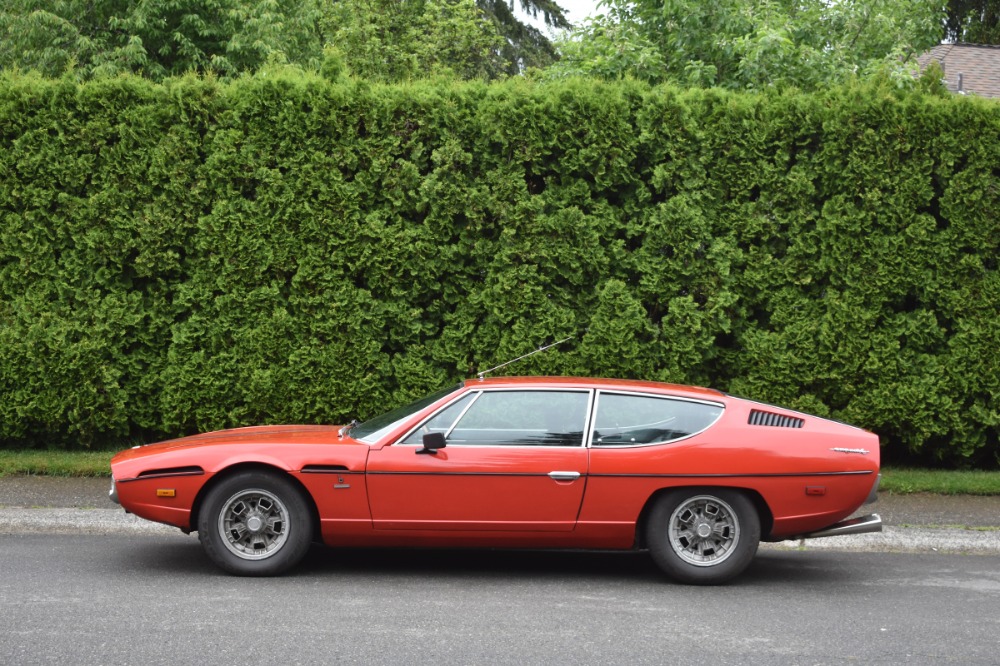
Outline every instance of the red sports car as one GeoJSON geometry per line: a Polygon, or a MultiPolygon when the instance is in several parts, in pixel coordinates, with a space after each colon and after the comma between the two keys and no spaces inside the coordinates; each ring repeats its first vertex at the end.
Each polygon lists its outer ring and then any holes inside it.
{"type": "Polygon", "coordinates": [[[330,546],[401,546],[624,549],[645,548],[668,576],[683,583],[724,583],[746,569],[760,542],[881,531],[879,515],[844,520],[875,496],[879,477],[878,436],[848,425],[730,396],[714,390],[640,381],[541,377],[472,379],[362,423],[345,426],[265,426],[209,433],[126,450],[113,457],[111,499],[140,517],[197,532],[207,555],[228,573],[274,576],[295,566],[316,539],[330,546]]]}

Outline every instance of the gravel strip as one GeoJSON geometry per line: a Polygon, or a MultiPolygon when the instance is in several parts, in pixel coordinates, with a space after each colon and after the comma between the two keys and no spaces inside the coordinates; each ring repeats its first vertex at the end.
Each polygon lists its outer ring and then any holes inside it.
{"type": "MultiPolygon", "coordinates": [[[[1000,529],[975,529],[885,526],[882,533],[832,537],[761,545],[761,549],[825,549],[868,552],[927,552],[977,554],[1000,554],[1000,529]]],[[[2,508],[0,512],[0,534],[48,533],[53,534],[145,534],[180,535],[179,529],[142,520],[119,509],[74,509],[70,508],[36,509],[2,508]]]]}
{"type": "Polygon", "coordinates": [[[977,530],[954,528],[904,527],[883,526],[883,531],[879,533],[831,537],[760,545],[762,549],[775,549],[834,550],[868,552],[923,552],[977,554],[1000,554],[1000,529],[977,530]]]}

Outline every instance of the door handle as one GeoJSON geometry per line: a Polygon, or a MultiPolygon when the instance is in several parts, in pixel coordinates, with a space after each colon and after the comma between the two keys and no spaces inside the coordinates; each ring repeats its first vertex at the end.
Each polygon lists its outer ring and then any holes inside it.
{"type": "Polygon", "coordinates": [[[581,472],[569,471],[553,471],[548,474],[551,479],[558,481],[573,481],[577,479],[581,476],[581,472]]]}

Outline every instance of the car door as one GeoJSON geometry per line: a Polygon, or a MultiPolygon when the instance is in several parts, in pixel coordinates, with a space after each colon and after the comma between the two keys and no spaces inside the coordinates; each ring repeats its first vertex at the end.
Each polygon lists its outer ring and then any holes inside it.
{"type": "Polygon", "coordinates": [[[367,469],[369,500],[375,529],[393,530],[500,531],[571,531],[576,524],[586,483],[588,458],[584,438],[593,392],[585,390],[497,389],[471,392],[444,408],[400,441],[370,452],[367,469]],[[432,453],[422,451],[421,440],[425,432],[444,432],[446,446],[432,453]]]}

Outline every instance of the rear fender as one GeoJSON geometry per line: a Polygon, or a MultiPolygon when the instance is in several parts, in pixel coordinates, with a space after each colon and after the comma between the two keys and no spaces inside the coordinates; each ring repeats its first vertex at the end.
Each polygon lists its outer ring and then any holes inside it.
{"type": "Polygon", "coordinates": [[[760,520],[762,539],[770,534],[774,521],[772,512],[763,498],[757,491],[743,487],[691,485],[693,486],[674,486],[658,490],[649,497],[643,507],[636,523],[635,547],[639,549],[647,549],[646,538],[646,529],[650,514],[657,501],[664,496],[677,490],[688,490],[692,492],[719,490],[728,490],[740,492],[749,498],[757,511],[760,520]]]}

